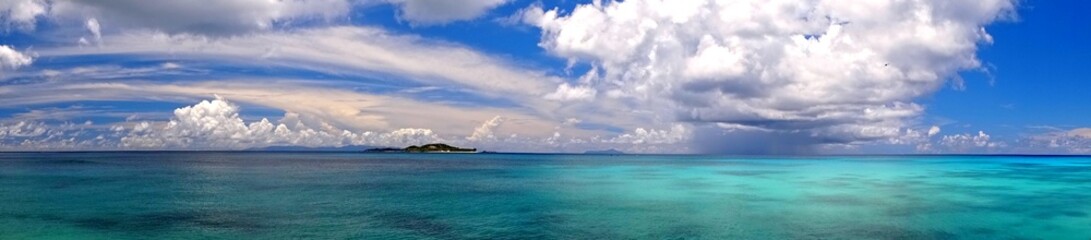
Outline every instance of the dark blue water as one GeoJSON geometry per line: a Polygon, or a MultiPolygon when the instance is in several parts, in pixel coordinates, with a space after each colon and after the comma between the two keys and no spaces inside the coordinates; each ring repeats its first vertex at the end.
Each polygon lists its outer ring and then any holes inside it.
{"type": "Polygon", "coordinates": [[[969,157],[965,156],[895,157],[746,158],[695,156],[629,156],[436,154],[236,153],[0,153],[0,239],[166,239],[225,238],[275,239],[293,238],[436,239],[963,239],[1091,239],[1091,158],[1063,157],[969,157]]]}

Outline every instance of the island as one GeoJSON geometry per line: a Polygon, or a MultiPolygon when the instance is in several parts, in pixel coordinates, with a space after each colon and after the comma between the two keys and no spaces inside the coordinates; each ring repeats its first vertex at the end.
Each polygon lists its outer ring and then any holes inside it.
{"type": "Polygon", "coordinates": [[[441,143],[434,143],[432,144],[427,144],[419,146],[414,145],[404,148],[374,148],[368,149],[364,152],[373,153],[477,153],[477,148],[460,148],[441,143]]]}

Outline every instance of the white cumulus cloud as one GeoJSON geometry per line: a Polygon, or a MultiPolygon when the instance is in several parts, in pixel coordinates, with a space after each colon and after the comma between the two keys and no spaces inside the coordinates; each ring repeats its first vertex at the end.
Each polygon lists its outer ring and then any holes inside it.
{"type": "Polygon", "coordinates": [[[259,121],[247,123],[239,116],[239,106],[220,98],[210,101],[206,100],[191,106],[176,109],[170,122],[142,122],[131,127],[128,135],[120,139],[121,146],[126,148],[175,149],[242,149],[280,145],[309,146],[333,146],[358,145],[397,146],[430,143],[441,139],[429,129],[405,128],[385,133],[369,132],[355,132],[339,129],[320,121],[312,122],[310,126],[299,114],[287,113],[284,119],[276,123],[264,118],[259,121]]]}
{"type": "Polygon", "coordinates": [[[680,124],[676,124],[668,129],[653,129],[637,128],[630,133],[624,133],[609,140],[606,142],[636,144],[672,144],[681,142],[688,139],[689,134],[685,126],[680,124]]]}
{"type": "Polygon", "coordinates": [[[502,124],[504,120],[504,118],[500,116],[496,116],[486,121],[480,126],[474,129],[474,130],[468,138],[467,136],[467,140],[473,141],[477,141],[493,139],[495,138],[494,134],[494,130],[502,124]]]}
{"type": "Polygon", "coordinates": [[[25,30],[33,30],[37,22],[37,18],[48,11],[48,6],[46,1],[40,0],[2,0],[0,3],[0,23],[2,23],[4,27],[25,30]]]}
{"type": "Polygon", "coordinates": [[[1003,147],[1007,145],[1005,143],[992,140],[990,135],[985,133],[984,131],[980,131],[976,134],[966,134],[946,135],[939,141],[939,145],[946,148],[945,152],[956,153],[973,153],[986,152],[998,147],[1003,147]]]}
{"type": "Polygon", "coordinates": [[[779,136],[813,138],[814,143],[844,143],[898,137],[908,125],[906,120],[920,115],[924,108],[913,102],[916,98],[936,90],[959,71],[981,66],[976,54],[979,45],[991,43],[991,38],[982,27],[1012,13],[1015,2],[1008,0],[911,1],[807,1],[801,0],[767,1],[758,0],[702,1],[631,0],[598,2],[578,5],[574,10],[545,9],[535,6],[523,10],[520,16],[524,22],[541,28],[543,34],[539,45],[554,55],[593,65],[603,76],[590,84],[600,92],[646,106],[664,106],[653,113],[661,118],[698,123],[722,123],[754,127],[774,131],[779,136]]]}
{"type": "Polygon", "coordinates": [[[0,73],[2,73],[4,69],[10,70],[13,69],[17,69],[24,66],[29,65],[33,62],[33,57],[25,54],[13,49],[9,46],[5,45],[0,45],[0,73]]]}
{"type": "Polygon", "coordinates": [[[931,137],[936,135],[941,132],[941,131],[940,127],[936,126],[933,126],[928,130],[927,135],[929,137],[931,137]]]}
{"type": "Polygon", "coordinates": [[[36,137],[46,133],[47,129],[46,129],[45,125],[40,122],[26,121],[17,121],[19,122],[7,123],[0,123],[0,138],[27,137],[36,137]]]}

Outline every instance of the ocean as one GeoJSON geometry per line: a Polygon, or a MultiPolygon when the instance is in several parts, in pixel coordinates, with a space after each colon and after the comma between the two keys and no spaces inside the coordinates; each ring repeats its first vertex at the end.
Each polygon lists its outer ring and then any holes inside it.
{"type": "Polygon", "coordinates": [[[250,152],[122,152],[114,153],[0,153],[0,239],[780,239],[1091,239],[1091,157],[974,156],[876,156],[762,157],[640,155],[456,154],[267,153],[250,152]]]}

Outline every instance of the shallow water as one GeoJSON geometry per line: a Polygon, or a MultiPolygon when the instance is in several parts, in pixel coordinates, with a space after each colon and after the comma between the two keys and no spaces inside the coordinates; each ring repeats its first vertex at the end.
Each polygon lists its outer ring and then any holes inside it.
{"type": "Polygon", "coordinates": [[[1011,157],[927,156],[749,158],[706,156],[598,156],[576,155],[267,153],[0,153],[0,239],[105,239],[282,238],[451,239],[985,239],[1091,239],[1091,157],[1011,157]]]}

